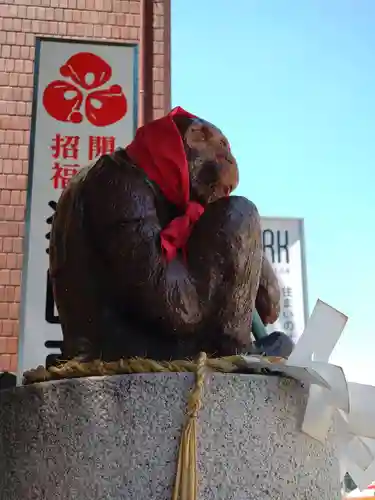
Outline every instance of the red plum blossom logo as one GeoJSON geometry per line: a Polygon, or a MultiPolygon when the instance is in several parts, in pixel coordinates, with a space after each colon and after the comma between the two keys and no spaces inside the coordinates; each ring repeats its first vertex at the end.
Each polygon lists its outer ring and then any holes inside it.
{"type": "Polygon", "coordinates": [[[60,74],[67,80],[54,80],[45,89],[43,95],[43,104],[48,114],[55,119],[62,122],[68,122],[77,124],[82,122],[85,116],[92,125],[99,127],[104,127],[116,123],[126,115],[127,109],[127,100],[120,85],[115,84],[105,88],[101,88],[108,83],[112,76],[112,69],[107,62],[95,54],[86,52],[81,52],[72,56],[60,69],[60,74]]]}

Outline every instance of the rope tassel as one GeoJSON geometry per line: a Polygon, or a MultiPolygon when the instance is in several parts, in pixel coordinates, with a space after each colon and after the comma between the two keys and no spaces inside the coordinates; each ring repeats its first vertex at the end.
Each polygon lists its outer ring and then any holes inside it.
{"type": "Polygon", "coordinates": [[[202,395],[207,365],[207,357],[205,353],[201,353],[197,362],[195,376],[195,385],[189,399],[188,406],[188,419],[182,434],[178,456],[176,478],[173,493],[172,500],[197,500],[198,483],[197,470],[197,416],[202,404],[202,395]]]}

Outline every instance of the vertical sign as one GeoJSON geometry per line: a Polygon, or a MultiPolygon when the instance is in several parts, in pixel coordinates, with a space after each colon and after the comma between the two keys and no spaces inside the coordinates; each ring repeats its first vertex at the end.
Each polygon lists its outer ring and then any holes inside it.
{"type": "Polygon", "coordinates": [[[48,240],[53,210],[62,190],[71,178],[83,167],[94,161],[101,155],[113,152],[116,147],[127,145],[133,139],[137,124],[137,71],[138,58],[136,45],[126,44],[91,43],[63,40],[39,38],[36,44],[34,99],[31,135],[26,228],[27,228],[23,272],[19,361],[19,373],[45,363],[48,356],[56,356],[62,338],[60,325],[53,299],[48,273],[48,240]]]}
{"type": "Polygon", "coordinates": [[[265,253],[271,264],[279,280],[281,289],[281,310],[279,318],[275,324],[268,327],[269,332],[276,330],[285,331],[295,342],[303,332],[308,315],[307,281],[305,255],[304,226],[303,219],[293,218],[271,218],[265,217],[261,220],[263,235],[263,245],[265,253]]]}

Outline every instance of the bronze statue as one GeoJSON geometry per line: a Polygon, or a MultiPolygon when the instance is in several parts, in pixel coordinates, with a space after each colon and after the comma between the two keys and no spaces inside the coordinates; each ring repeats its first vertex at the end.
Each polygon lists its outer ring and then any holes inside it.
{"type": "Polygon", "coordinates": [[[53,222],[50,245],[50,271],[56,303],[63,330],[63,359],[77,358],[81,360],[100,358],[107,361],[136,356],[145,356],[158,360],[191,357],[203,350],[211,355],[220,356],[252,351],[250,328],[255,304],[264,323],[273,323],[279,315],[280,291],[271,267],[263,255],[259,214],[255,205],[244,197],[229,196],[238,184],[238,169],[227,139],[215,126],[178,108],[165,117],[154,121],[139,129],[133,142],[126,148],[104,156],[76,176],[60,196],[53,222]]]}

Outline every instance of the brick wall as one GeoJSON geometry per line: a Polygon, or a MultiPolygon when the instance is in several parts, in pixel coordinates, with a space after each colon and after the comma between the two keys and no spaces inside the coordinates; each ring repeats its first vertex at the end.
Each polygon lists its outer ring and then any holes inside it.
{"type": "MultiPolygon", "coordinates": [[[[17,346],[18,340],[23,238],[28,166],[28,150],[33,88],[33,71],[35,35],[94,40],[126,41],[131,42],[140,40],[140,1],[132,0],[16,0],[6,3],[0,0],[0,372],[6,370],[16,371],[17,365],[17,346]]],[[[162,116],[170,107],[170,0],[161,0],[153,2],[153,91],[152,100],[154,117],[162,116]]]]}

